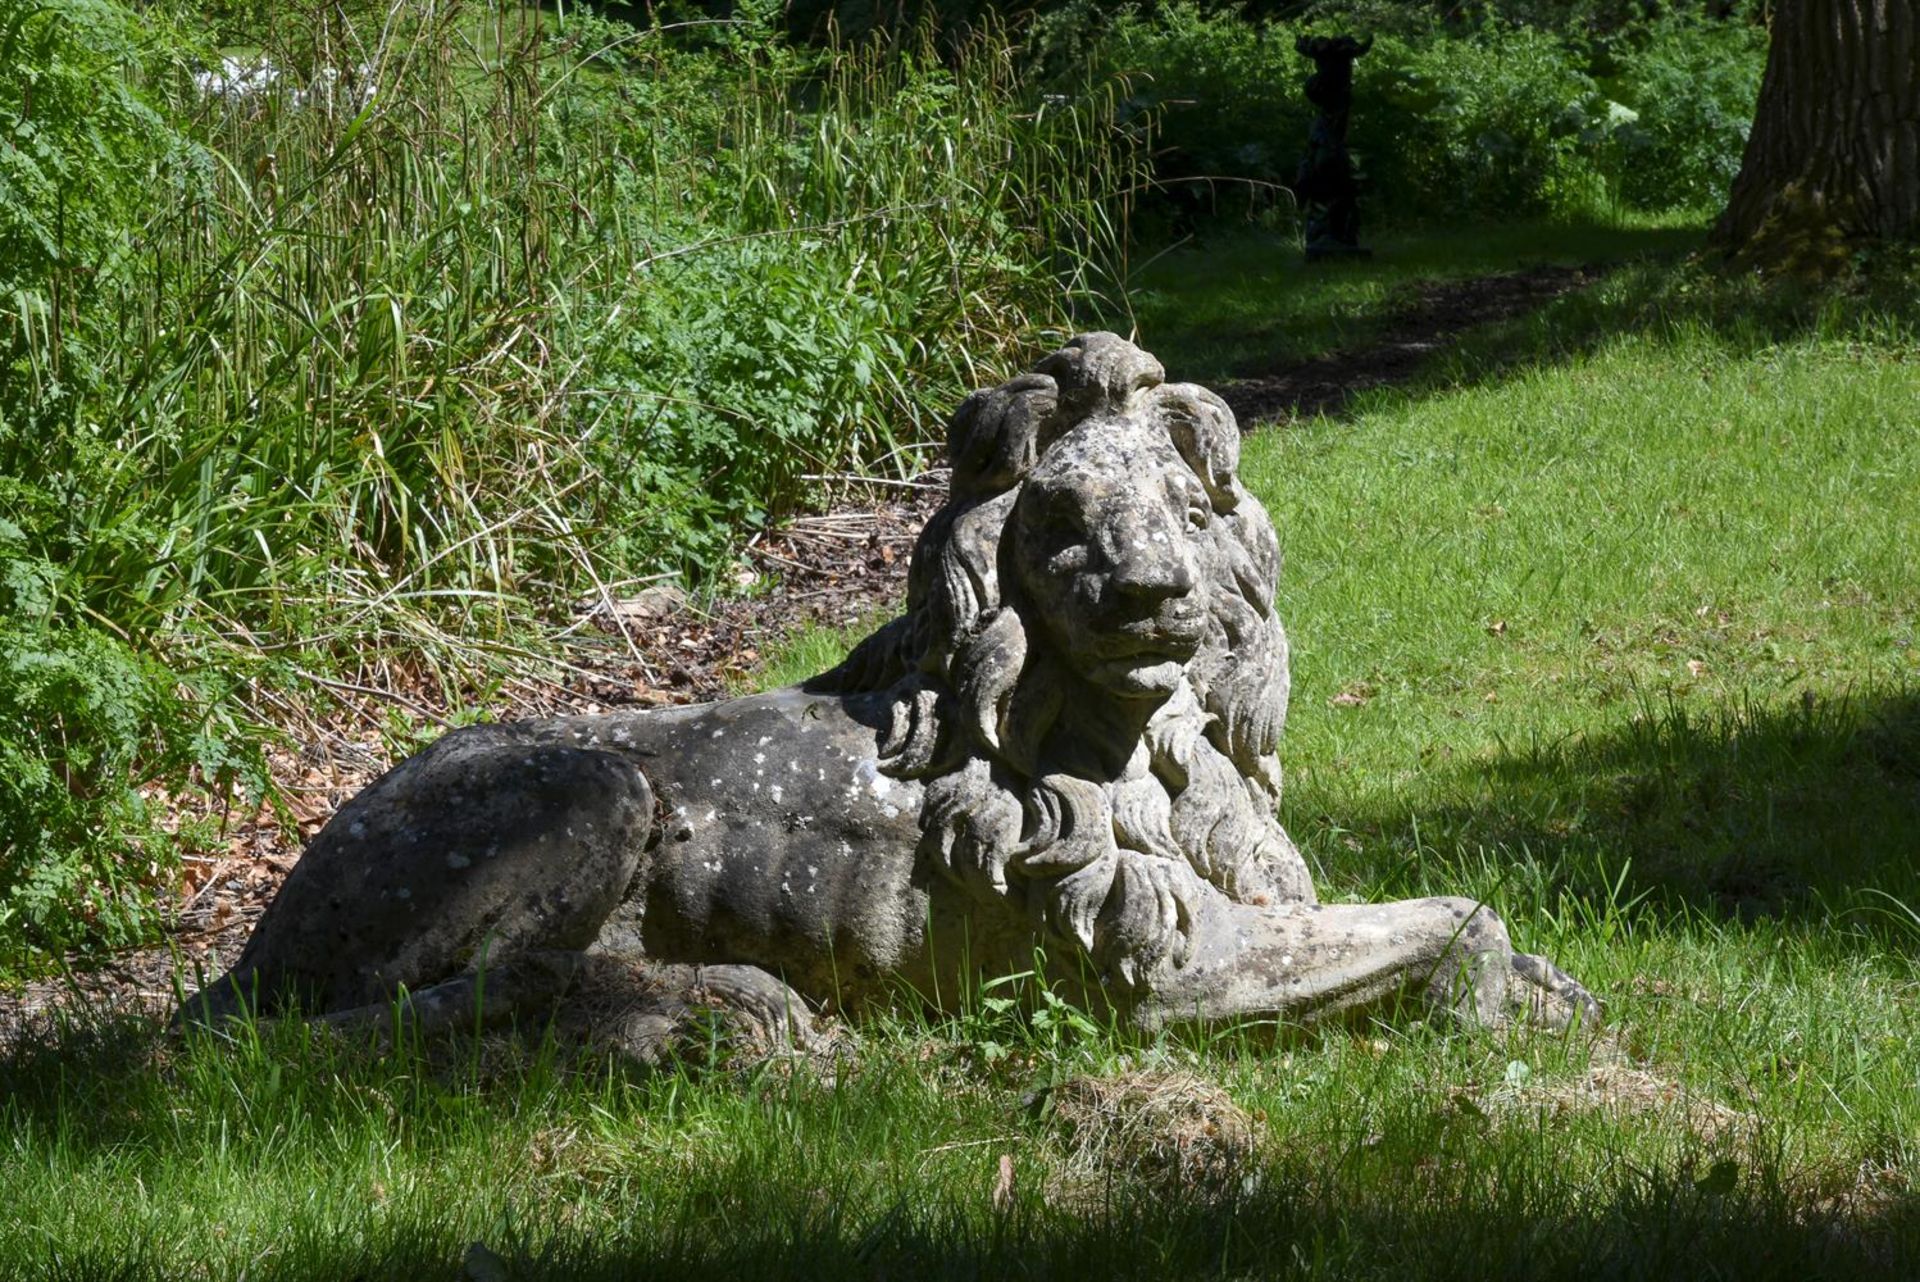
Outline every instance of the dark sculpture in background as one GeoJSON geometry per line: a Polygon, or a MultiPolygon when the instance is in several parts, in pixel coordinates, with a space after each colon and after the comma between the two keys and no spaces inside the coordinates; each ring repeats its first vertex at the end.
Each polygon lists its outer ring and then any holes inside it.
{"type": "Polygon", "coordinates": [[[1306,82],[1306,97],[1321,111],[1310,128],[1308,146],[1295,179],[1295,193],[1305,216],[1305,254],[1309,261],[1330,257],[1371,255],[1359,245],[1358,185],[1347,141],[1353,86],[1353,63],[1372,48],[1372,37],[1363,42],[1348,36],[1299,38],[1295,49],[1315,62],[1317,70],[1306,82]]]}
{"type": "Polygon", "coordinates": [[[643,1059],[659,1054],[689,1011],[726,1010],[760,1034],[805,1039],[812,1014],[907,1000],[952,1008],[981,981],[1034,968],[1072,1000],[1145,1026],[1246,1016],[1307,1020],[1404,999],[1479,1025],[1526,1017],[1557,1026],[1596,1012],[1590,995],[1543,959],[1514,953],[1502,922],[1482,903],[1450,897],[1377,904],[1319,904],[1305,861],[1275,817],[1282,776],[1275,756],[1289,691],[1287,640],[1273,606],[1281,553],[1268,515],[1237,478],[1240,437],[1230,409],[1206,388],[1165,382],[1159,362],[1115,334],[1078,337],[1023,376],[967,399],[948,428],[953,490],[915,546],[905,614],[864,640],[837,668],[800,686],[708,705],[461,729],[393,769],[342,808],[304,854],[230,973],[187,1004],[189,1020],[294,1004],[338,1024],[387,1025],[397,997],[429,1028],[549,1019],[643,1059]]]}

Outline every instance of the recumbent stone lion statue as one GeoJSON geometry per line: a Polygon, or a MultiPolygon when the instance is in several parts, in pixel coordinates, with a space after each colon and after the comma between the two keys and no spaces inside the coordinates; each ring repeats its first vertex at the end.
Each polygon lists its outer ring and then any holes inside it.
{"type": "Polygon", "coordinates": [[[399,996],[422,1022],[453,1027],[595,1007],[598,1032],[638,1054],[656,1052],[676,1016],[703,1001],[784,1033],[805,1028],[790,1016],[905,999],[952,1007],[979,981],[1040,966],[1075,1000],[1146,1027],[1244,1016],[1307,1020],[1407,996],[1480,1025],[1522,1016],[1560,1025],[1598,1012],[1586,990],[1541,958],[1514,953],[1501,921],[1481,903],[1451,897],[1368,905],[1319,905],[1303,858],[1275,818],[1281,783],[1275,754],[1289,693],[1287,640],[1272,605],[1281,556],[1269,516],[1238,480],[1239,431],[1225,402],[1199,386],[1165,383],[1161,364],[1117,335],[1080,336],[1025,375],[968,398],[950,422],[951,496],[918,537],[904,614],[865,639],[840,666],[800,686],[712,704],[456,730],[386,774],[342,808],[298,862],[232,971],[187,1005],[189,1019],[297,1005],[336,1021],[387,1020],[399,996]]]}

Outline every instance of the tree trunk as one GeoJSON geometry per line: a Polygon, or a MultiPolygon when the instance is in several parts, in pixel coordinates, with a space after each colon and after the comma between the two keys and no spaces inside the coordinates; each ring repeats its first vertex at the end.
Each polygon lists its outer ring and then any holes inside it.
{"type": "Polygon", "coordinates": [[[1920,5],[1914,0],[1779,0],[1756,118],[1726,208],[1712,231],[1712,242],[1731,253],[1789,267],[1832,270],[1861,241],[1910,237],[1920,232],[1920,5]]]}

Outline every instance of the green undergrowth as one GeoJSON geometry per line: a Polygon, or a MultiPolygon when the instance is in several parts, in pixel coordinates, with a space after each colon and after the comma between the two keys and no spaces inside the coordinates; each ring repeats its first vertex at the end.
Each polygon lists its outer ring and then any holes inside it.
{"type": "MultiPolygon", "coordinates": [[[[966,389],[998,379],[1097,314],[1121,318],[1131,224],[1184,198],[1177,178],[1215,173],[1254,184],[1271,225],[1289,222],[1268,181],[1287,177],[1305,128],[1296,21],[1262,24],[1175,4],[1140,13],[1070,2],[1006,25],[899,6],[873,41],[840,39],[778,4],[534,8],[502,0],[400,5],[0,0],[0,606],[0,661],[11,684],[0,709],[0,975],[154,936],[179,849],[200,840],[177,812],[251,811],[265,780],[260,742],[276,734],[311,742],[326,690],[406,686],[468,718],[504,683],[549,675],[589,609],[662,576],[720,584],[739,545],[807,501],[824,478],[903,472],[966,389]]],[[[1757,27],[1682,7],[1659,17],[1543,10],[1528,20],[1322,3],[1312,17],[1381,30],[1362,71],[1355,140],[1371,178],[1366,217],[1619,219],[1712,203],[1737,152],[1760,52],[1757,27]]],[[[1206,261],[1180,252],[1143,273],[1142,332],[1197,377],[1362,335],[1413,276],[1466,269],[1473,241],[1385,236],[1381,247],[1410,261],[1348,274],[1352,289],[1306,290],[1301,272],[1255,270],[1229,305],[1224,281],[1183,291],[1172,272],[1206,261]],[[1212,326],[1162,322],[1190,302],[1212,326]]],[[[1594,236],[1608,259],[1663,247],[1650,231],[1594,236]]]]}
{"type": "MultiPolygon", "coordinates": [[[[1906,313],[1872,293],[1734,307],[1746,286],[1662,266],[1466,343],[1423,384],[1364,397],[1353,415],[1249,433],[1243,475],[1273,514],[1287,557],[1279,602],[1295,645],[1283,815],[1332,899],[1470,892],[1502,912],[1521,946],[1549,953],[1600,994],[1606,1027],[1571,1035],[1463,1032],[1403,1018],[1325,1030],[1246,1028],[1152,1039],[1112,1029],[1058,1001],[991,987],[955,1017],[874,1019],[837,1062],[625,1071],[525,1042],[377,1053],[291,1026],[174,1040],[137,1021],[88,1021],[0,1057],[1,1275],[75,1277],[746,1277],[1905,1278],[1918,1255],[1920,886],[1911,840],[1920,820],[1920,676],[1906,518],[1920,500],[1920,379],[1906,313]]],[[[821,666],[831,639],[810,635],[768,682],[821,666]]]]}
{"type": "Polygon", "coordinates": [[[1238,6],[1173,3],[1127,6],[1068,0],[1036,23],[1035,45],[1057,67],[1089,65],[1127,88],[1128,124],[1149,140],[1157,186],[1144,205],[1150,222],[1183,226],[1254,216],[1293,225],[1298,212],[1290,191],[1316,110],[1303,91],[1314,65],[1295,50],[1298,37],[1350,32],[1372,38],[1372,49],[1355,63],[1349,139],[1370,216],[1420,219],[1585,216],[1604,210],[1650,213],[1717,208],[1737,171],[1762,74],[1767,32],[1747,14],[1687,0],[1653,9],[1615,5],[1609,14],[1503,17],[1490,6],[1417,6],[1334,0],[1283,7],[1269,19],[1250,21],[1238,6]]]}

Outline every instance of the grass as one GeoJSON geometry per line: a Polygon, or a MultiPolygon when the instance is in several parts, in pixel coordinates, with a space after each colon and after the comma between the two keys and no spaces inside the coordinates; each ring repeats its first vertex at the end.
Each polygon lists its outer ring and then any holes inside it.
{"type": "MultiPolygon", "coordinates": [[[[1274,515],[1288,559],[1280,600],[1296,648],[1284,815],[1334,897],[1476,892],[1603,996],[1608,1029],[1600,1038],[1457,1032],[1415,1024],[1143,1042],[1042,1004],[1043,1021],[983,1001],[961,1018],[872,1026],[838,1067],[684,1067],[633,1076],[524,1045],[371,1053],[294,1028],[172,1043],[131,1022],[77,1028],[0,1061],[2,1276],[457,1277],[474,1241],[467,1276],[1900,1278],[1920,1255],[1920,1021],[1914,1014],[1920,941],[1920,676],[1908,514],[1920,507],[1920,367],[1896,322],[1732,332],[1678,297],[1700,279],[1660,268],[1482,339],[1424,385],[1365,397],[1353,416],[1249,436],[1243,471],[1274,515]],[[1069,1124],[1063,1082],[1146,1071],[1216,1083],[1247,1114],[1256,1147],[1209,1178],[1174,1177],[1123,1142],[1069,1124]]],[[[1522,237],[1483,232],[1475,262],[1511,262],[1522,237]]],[[[817,666],[832,644],[813,636],[773,678],[817,666]]]]}
{"type": "Polygon", "coordinates": [[[888,603],[889,609],[874,610],[859,624],[843,628],[809,622],[781,636],[769,650],[750,680],[741,682],[740,693],[795,684],[831,669],[845,657],[853,644],[892,617],[896,603],[888,603]]]}
{"type": "Polygon", "coordinates": [[[1355,426],[1256,436],[1248,453],[1249,482],[1280,512],[1291,562],[1281,606],[1294,623],[1301,703],[1289,726],[1296,825],[1307,815],[1402,826],[1425,815],[1429,838],[1446,845],[1495,837],[1553,844],[1561,859],[1601,842],[1633,855],[1648,875],[1686,879],[1708,853],[1763,881],[1770,874],[1835,894],[1906,862],[1897,823],[1920,660],[1913,647],[1916,600],[1904,518],[1920,499],[1920,383],[1904,346],[1794,344],[1732,358],[1707,334],[1626,337],[1590,356],[1481,387],[1374,408],[1355,426]],[[1884,771],[1843,751],[1871,741],[1884,747],[1884,771]]]}

